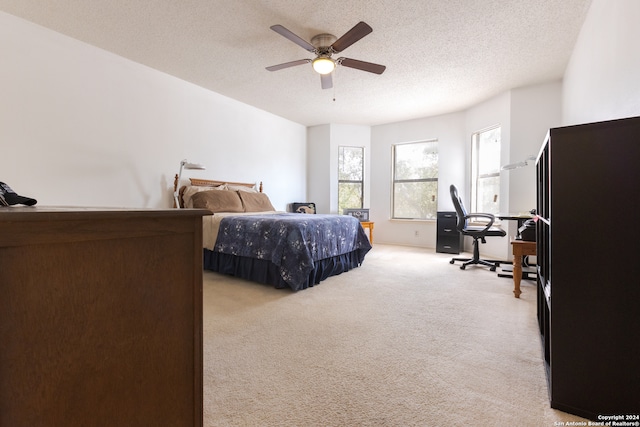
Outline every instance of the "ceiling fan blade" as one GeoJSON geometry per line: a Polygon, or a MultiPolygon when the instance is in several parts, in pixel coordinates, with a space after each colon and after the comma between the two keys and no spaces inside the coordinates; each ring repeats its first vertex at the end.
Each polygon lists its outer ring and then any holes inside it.
{"type": "Polygon", "coordinates": [[[310,52],[315,52],[315,47],[308,42],[281,25],[277,24],[279,25],[274,25],[269,27],[274,31],[293,42],[297,44],[306,50],[310,52]]]}
{"type": "Polygon", "coordinates": [[[358,60],[347,58],[339,58],[336,62],[340,63],[343,66],[356,69],[373,73],[377,74],[381,74],[386,70],[386,66],[358,60]]]}
{"type": "Polygon", "coordinates": [[[321,83],[322,89],[329,89],[333,87],[332,78],[332,73],[328,73],[330,74],[322,74],[321,77],[321,83]]]}
{"type": "Polygon", "coordinates": [[[332,44],[332,48],[334,52],[340,52],[344,50],[359,40],[373,31],[371,27],[366,23],[361,21],[341,37],[332,44]]]}
{"type": "Polygon", "coordinates": [[[276,71],[282,69],[291,67],[304,64],[311,62],[311,60],[309,59],[301,59],[303,60],[298,60],[280,64],[267,67],[265,68],[269,71],[276,71]]]}

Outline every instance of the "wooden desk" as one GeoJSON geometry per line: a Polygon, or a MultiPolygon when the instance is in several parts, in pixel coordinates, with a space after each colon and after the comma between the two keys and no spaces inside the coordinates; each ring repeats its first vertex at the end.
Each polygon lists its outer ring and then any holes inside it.
{"type": "Polygon", "coordinates": [[[373,244],[373,236],[374,222],[370,222],[368,221],[362,222],[361,220],[361,226],[369,231],[369,239],[371,244],[373,244]]]}
{"type": "Polygon", "coordinates": [[[513,240],[511,243],[513,252],[513,270],[514,292],[515,298],[519,298],[521,293],[520,286],[522,275],[522,260],[524,255],[536,255],[536,242],[534,241],[513,240]]]}

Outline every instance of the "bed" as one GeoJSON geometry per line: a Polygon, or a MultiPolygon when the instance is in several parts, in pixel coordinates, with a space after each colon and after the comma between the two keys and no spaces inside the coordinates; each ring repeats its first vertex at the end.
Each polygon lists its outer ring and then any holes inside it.
{"type": "Polygon", "coordinates": [[[275,210],[260,184],[191,179],[189,185],[179,188],[179,202],[181,207],[208,209],[214,214],[203,219],[203,264],[205,269],[281,288],[289,288],[296,291],[311,287],[332,276],[346,272],[361,265],[371,245],[357,218],[345,215],[333,215],[290,213],[275,210]]]}

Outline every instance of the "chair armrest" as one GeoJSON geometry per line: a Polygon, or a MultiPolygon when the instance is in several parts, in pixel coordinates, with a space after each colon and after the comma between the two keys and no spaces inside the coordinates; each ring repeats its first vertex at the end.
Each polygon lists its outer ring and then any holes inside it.
{"type": "Polygon", "coordinates": [[[488,231],[491,227],[493,224],[495,220],[495,216],[493,214],[483,213],[471,213],[466,215],[465,220],[467,220],[471,218],[485,218],[490,220],[482,231],[488,231]]]}

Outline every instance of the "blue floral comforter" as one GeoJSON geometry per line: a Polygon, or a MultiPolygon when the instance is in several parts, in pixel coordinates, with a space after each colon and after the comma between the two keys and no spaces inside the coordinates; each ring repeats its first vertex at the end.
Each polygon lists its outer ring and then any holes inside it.
{"type": "Polygon", "coordinates": [[[315,266],[315,262],[356,251],[359,257],[359,264],[363,262],[365,254],[372,248],[358,220],[352,216],[288,213],[225,217],[221,220],[214,252],[269,261],[279,267],[281,278],[295,289],[295,284],[305,281],[315,266]]]}

